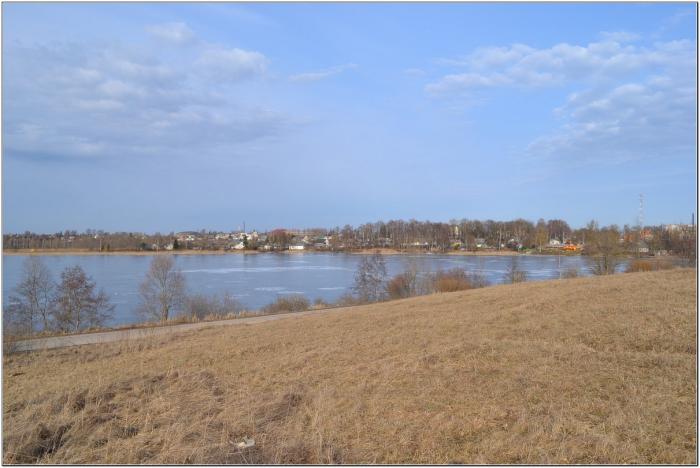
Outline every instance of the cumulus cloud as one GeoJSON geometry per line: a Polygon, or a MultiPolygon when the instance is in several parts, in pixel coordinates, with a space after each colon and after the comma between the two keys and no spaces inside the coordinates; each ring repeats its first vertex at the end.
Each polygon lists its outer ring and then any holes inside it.
{"type": "Polygon", "coordinates": [[[253,51],[248,51],[236,48],[213,47],[206,50],[195,64],[203,69],[212,76],[225,81],[237,80],[263,74],[266,70],[268,62],[267,58],[261,53],[253,51]]]}
{"type": "Polygon", "coordinates": [[[551,134],[537,138],[527,147],[530,155],[569,160],[570,164],[615,163],[651,158],[663,158],[694,154],[696,129],[695,124],[696,90],[692,80],[672,79],[665,77],[652,77],[642,82],[625,83],[608,90],[588,90],[570,95],[567,104],[556,110],[565,123],[556,131],[551,134]]]}
{"type": "Polygon", "coordinates": [[[249,142],[280,134],[293,120],[281,112],[263,105],[243,104],[246,97],[228,85],[232,82],[251,79],[264,72],[267,59],[259,52],[201,44],[191,58],[165,61],[135,49],[83,44],[51,44],[29,45],[14,43],[5,49],[6,72],[5,76],[6,104],[4,143],[9,154],[36,154],[69,157],[174,156],[192,154],[228,154],[249,142]]]}
{"type": "Polygon", "coordinates": [[[357,68],[357,65],[352,63],[348,64],[344,64],[317,71],[302,73],[293,75],[289,78],[291,81],[304,82],[316,81],[324,79],[341,73],[346,70],[357,68]]]}
{"type": "Polygon", "coordinates": [[[504,47],[481,48],[466,56],[452,60],[449,65],[467,69],[446,75],[426,86],[426,90],[435,96],[459,98],[479,90],[504,88],[541,88],[565,85],[581,88],[568,96],[565,103],[552,112],[559,120],[559,126],[549,134],[535,138],[527,148],[527,155],[560,161],[572,166],[584,164],[605,164],[644,159],[695,155],[696,120],[695,116],[697,85],[695,80],[696,54],[694,43],[687,40],[661,42],[645,47],[630,43],[640,38],[628,33],[602,33],[603,40],[582,46],[563,43],[540,49],[521,44],[504,47]]]}
{"type": "Polygon", "coordinates": [[[147,32],[159,40],[177,45],[185,45],[193,43],[195,40],[195,34],[185,23],[179,22],[172,23],[168,23],[155,25],[152,25],[146,28],[147,32]]]}
{"type": "Polygon", "coordinates": [[[648,48],[623,43],[618,36],[616,41],[609,38],[583,46],[561,43],[545,49],[538,49],[522,44],[517,44],[506,47],[488,47],[478,49],[468,56],[441,63],[467,68],[464,72],[449,74],[425,86],[427,91],[434,94],[443,94],[476,88],[497,86],[530,87],[553,86],[574,81],[619,78],[631,73],[657,68],[672,67],[692,59],[695,53],[693,42],[686,40],[658,43],[648,48]]]}

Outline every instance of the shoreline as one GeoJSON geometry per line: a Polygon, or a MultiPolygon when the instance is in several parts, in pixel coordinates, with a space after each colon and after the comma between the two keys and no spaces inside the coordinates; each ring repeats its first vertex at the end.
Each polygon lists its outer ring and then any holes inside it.
{"type": "MultiPolygon", "coordinates": [[[[384,255],[439,255],[462,256],[516,256],[539,255],[545,256],[560,255],[556,252],[552,253],[518,252],[509,250],[479,251],[456,251],[438,252],[414,251],[403,251],[385,248],[364,249],[349,251],[311,250],[295,251],[291,250],[273,251],[243,250],[183,250],[161,251],[99,251],[79,249],[3,249],[2,255],[13,256],[88,256],[92,255],[117,256],[133,256],[176,255],[250,255],[273,254],[327,254],[370,255],[377,253],[384,255]]],[[[562,256],[578,256],[582,254],[561,253],[562,256]]]]}

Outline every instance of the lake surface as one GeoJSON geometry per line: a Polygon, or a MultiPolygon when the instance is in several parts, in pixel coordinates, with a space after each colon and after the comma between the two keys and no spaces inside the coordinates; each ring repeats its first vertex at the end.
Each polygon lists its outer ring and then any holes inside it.
{"type": "MultiPolygon", "coordinates": [[[[191,255],[175,255],[176,265],[184,273],[189,293],[220,294],[227,292],[248,309],[257,309],[271,303],[280,295],[303,294],[311,301],[319,298],[331,303],[352,289],[355,272],[362,256],[358,255],[323,253],[267,253],[263,254],[191,255]]],[[[136,311],[139,302],[138,289],[152,260],[152,256],[108,255],[67,255],[63,256],[40,256],[58,282],[62,270],[69,266],[78,265],[102,288],[106,291],[115,307],[114,317],[109,326],[143,321],[136,311]]],[[[423,273],[456,268],[483,273],[490,283],[501,283],[512,260],[509,256],[456,256],[455,255],[388,255],[384,257],[390,277],[402,272],[414,264],[423,273]]],[[[561,270],[577,269],[581,275],[589,275],[586,258],[578,256],[533,256],[517,256],[518,267],[527,273],[528,280],[532,281],[558,278],[561,270]]],[[[3,256],[2,287],[4,302],[21,279],[22,265],[27,256],[3,256]]]]}

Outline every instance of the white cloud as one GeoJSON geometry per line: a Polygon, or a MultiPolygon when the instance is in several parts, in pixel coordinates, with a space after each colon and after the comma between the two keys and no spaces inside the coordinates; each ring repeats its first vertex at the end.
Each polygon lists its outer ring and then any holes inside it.
{"type": "Polygon", "coordinates": [[[638,40],[642,37],[635,33],[624,31],[619,31],[607,32],[601,32],[600,36],[605,40],[619,42],[633,42],[638,40]]]}
{"type": "Polygon", "coordinates": [[[128,84],[120,80],[109,79],[98,86],[98,90],[104,94],[111,97],[121,97],[130,95],[139,96],[144,96],[145,92],[138,87],[132,84],[128,84]]]}
{"type": "MultiPolygon", "coordinates": [[[[648,69],[683,66],[695,58],[694,44],[688,40],[658,43],[649,48],[625,44],[621,40],[622,33],[608,33],[614,40],[610,38],[583,46],[561,43],[545,49],[536,49],[519,43],[508,47],[490,47],[478,49],[468,56],[448,62],[454,66],[467,67],[465,72],[448,74],[436,81],[426,85],[426,91],[435,94],[443,94],[481,87],[499,86],[530,87],[553,86],[568,82],[612,79],[648,69]]],[[[628,35],[623,39],[630,40],[628,35]]]]}
{"type": "Polygon", "coordinates": [[[218,79],[228,81],[241,79],[264,74],[266,70],[268,62],[267,58],[261,53],[253,51],[248,51],[236,48],[232,48],[213,47],[204,51],[200,58],[197,60],[196,65],[200,67],[210,74],[218,79]]]}
{"type": "Polygon", "coordinates": [[[81,99],[76,102],[76,106],[82,109],[90,111],[112,111],[122,109],[125,105],[121,102],[116,100],[110,99],[81,99]]]}
{"type": "Polygon", "coordinates": [[[195,34],[185,23],[179,22],[171,23],[152,25],[146,28],[147,32],[157,39],[177,45],[185,45],[193,43],[195,40],[195,34]]]}
{"type": "Polygon", "coordinates": [[[564,85],[580,87],[577,91],[569,94],[565,104],[554,110],[554,115],[560,119],[560,125],[548,134],[534,139],[525,151],[528,156],[546,158],[574,167],[583,164],[605,164],[644,159],[695,155],[696,118],[695,114],[697,86],[695,79],[696,55],[694,42],[686,40],[662,42],[645,47],[628,43],[639,38],[628,33],[602,33],[603,40],[582,46],[563,43],[541,49],[519,44],[507,47],[493,47],[481,48],[466,56],[453,60],[450,65],[467,69],[446,75],[424,87],[433,96],[442,96],[456,102],[473,95],[475,90],[502,88],[540,88],[564,85]]]}
{"type": "Polygon", "coordinates": [[[324,79],[341,73],[346,70],[357,68],[357,65],[350,63],[351,64],[346,64],[332,67],[322,70],[297,74],[290,76],[291,81],[303,82],[316,81],[324,79]]]}
{"type": "Polygon", "coordinates": [[[538,138],[529,145],[528,151],[529,155],[565,160],[572,164],[613,163],[652,158],[663,158],[694,154],[696,129],[695,122],[696,92],[694,83],[681,79],[660,79],[654,77],[642,82],[626,83],[607,90],[589,90],[572,95],[566,104],[558,110],[565,123],[556,131],[549,135],[538,138]]]}
{"type": "Polygon", "coordinates": [[[422,76],[426,75],[426,71],[420,68],[408,68],[403,70],[403,74],[410,76],[422,76]]]}
{"type": "Polygon", "coordinates": [[[53,155],[59,157],[144,156],[202,154],[230,154],[243,144],[282,133],[293,121],[287,115],[259,104],[243,104],[248,98],[225,83],[232,80],[251,79],[264,72],[267,59],[260,53],[199,44],[193,58],[182,57],[165,61],[128,47],[115,48],[86,44],[44,44],[28,46],[16,43],[5,50],[7,69],[4,79],[7,95],[6,104],[5,148],[13,154],[53,155]]]}

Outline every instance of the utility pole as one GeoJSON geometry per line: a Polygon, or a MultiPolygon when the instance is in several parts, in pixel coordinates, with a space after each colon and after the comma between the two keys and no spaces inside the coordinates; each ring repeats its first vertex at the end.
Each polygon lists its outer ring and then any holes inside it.
{"type": "Polygon", "coordinates": [[[643,207],[643,194],[639,194],[639,211],[638,215],[639,233],[639,237],[637,245],[637,256],[640,257],[641,255],[641,245],[643,237],[643,226],[644,222],[643,207]]]}
{"type": "Polygon", "coordinates": [[[560,281],[562,279],[561,262],[561,246],[558,250],[558,263],[559,277],[560,281]]]}

